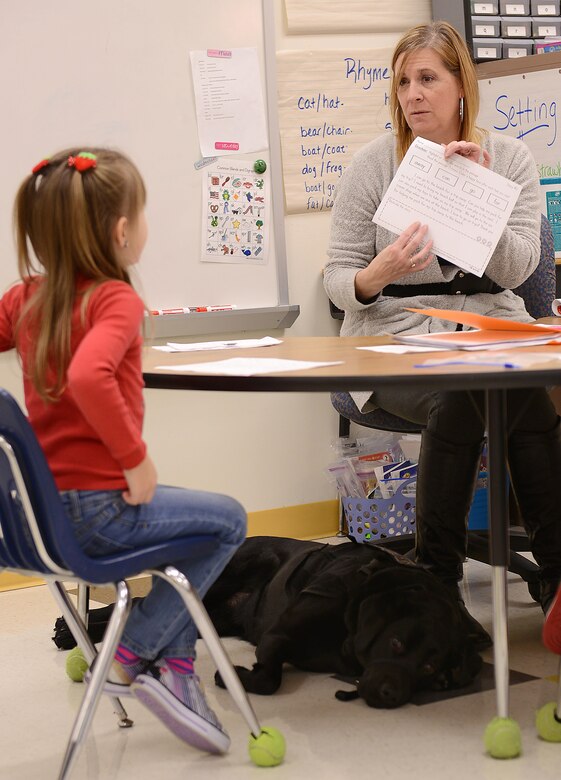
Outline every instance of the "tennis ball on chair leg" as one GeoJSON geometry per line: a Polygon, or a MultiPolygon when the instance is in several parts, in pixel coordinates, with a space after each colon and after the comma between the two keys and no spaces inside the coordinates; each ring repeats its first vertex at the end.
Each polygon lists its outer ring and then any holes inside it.
{"type": "Polygon", "coordinates": [[[85,674],[89,667],[82,651],[79,647],[74,647],[69,653],[66,660],[66,672],[70,679],[77,682],[82,682],[85,674]]]}
{"type": "Polygon", "coordinates": [[[556,711],[557,702],[549,702],[538,710],[536,714],[536,728],[541,739],[550,742],[561,742],[561,719],[558,719],[556,711]]]}
{"type": "Polygon", "coordinates": [[[255,765],[263,767],[269,767],[276,766],[282,763],[286,750],[285,740],[281,732],[274,728],[270,727],[263,727],[259,736],[255,737],[251,734],[249,739],[248,748],[250,757],[255,765]]]}
{"type": "Polygon", "coordinates": [[[521,751],[521,735],[520,728],[516,721],[511,718],[503,718],[496,716],[488,725],[485,731],[484,740],[485,747],[487,751],[493,758],[504,759],[514,758],[520,755],[521,751]]]}

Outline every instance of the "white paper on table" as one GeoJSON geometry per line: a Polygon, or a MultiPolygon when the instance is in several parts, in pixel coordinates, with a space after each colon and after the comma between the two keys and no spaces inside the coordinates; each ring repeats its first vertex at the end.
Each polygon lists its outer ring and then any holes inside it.
{"type": "Polygon", "coordinates": [[[368,346],[357,347],[356,349],[391,354],[403,354],[419,352],[428,352],[439,351],[447,349],[442,347],[432,347],[412,346],[406,345],[388,344],[390,345],[368,346]]]}
{"type": "Polygon", "coordinates": [[[256,48],[236,48],[231,50],[213,49],[190,52],[200,146],[203,157],[223,155],[234,152],[245,153],[266,149],[268,145],[260,67],[256,48]]]}
{"type": "Polygon", "coordinates": [[[427,239],[433,239],[433,252],[462,269],[481,277],[501,236],[521,190],[519,185],[457,154],[445,161],[442,146],[422,138],[416,138],[410,146],[373,218],[374,222],[398,235],[413,222],[420,221],[429,227],[427,239]]]}
{"type": "Polygon", "coordinates": [[[317,362],[296,360],[259,358],[232,358],[227,360],[195,364],[189,364],[173,366],[159,366],[155,368],[177,371],[191,371],[206,374],[223,374],[241,376],[248,376],[259,374],[293,371],[333,365],[339,365],[344,361],[317,362]]]}
{"type": "Polygon", "coordinates": [[[246,339],[191,343],[179,343],[169,342],[165,345],[158,346],[154,346],[153,349],[164,352],[186,352],[227,349],[261,347],[270,346],[282,343],[281,340],[266,336],[260,339],[246,339]]]}

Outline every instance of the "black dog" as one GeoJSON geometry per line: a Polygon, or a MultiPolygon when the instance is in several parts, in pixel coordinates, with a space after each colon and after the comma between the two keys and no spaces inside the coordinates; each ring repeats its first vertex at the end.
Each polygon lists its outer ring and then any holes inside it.
{"type": "Polygon", "coordinates": [[[236,667],[246,691],[272,695],[281,685],[284,662],[308,671],[340,674],[358,680],[357,694],[341,694],[339,698],[361,697],[372,707],[392,708],[407,703],[415,690],[457,688],[470,684],[481,668],[481,659],[474,649],[456,599],[435,576],[381,546],[349,543],[331,545],[274,537],[252,537],[245,541],[203,600],[219,634],[223,636],[237,636],[256,645],[256,663],[251,670],[236,667]]]}

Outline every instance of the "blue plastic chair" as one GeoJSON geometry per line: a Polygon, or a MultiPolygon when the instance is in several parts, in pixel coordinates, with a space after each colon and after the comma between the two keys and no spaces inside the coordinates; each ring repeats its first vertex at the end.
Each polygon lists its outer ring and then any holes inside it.
{"type": "MultiPolygon", "coordinates": [[[[0,388],[0,569],[44,578],[58,604],[71,631],[90,665],[97,659],[73,726],[59,775],[60,780],[68,777],[86,738],[131,607],[131,597],[125,579],[144,572],[161,577],[179,592],[231,695],[248,725],[255,740],[263,733],[252,707],[201,600],[191,584],[169,561],[190,558],[196,559],[213,549],[216,543],[212,536],[187,537],[98,558],[92,558],[85,554],[77,543],[50,470],[30,424],[18,405],[9,393],[0,388]],[[63,586],[62,581],[75,581],[79,586],[112,584],[116,591],[115,605],[99,655],[89,638],[85,624],[63,586]]],[[[120,727],[131,727],[132,723],[118,698],[112,698],[120,727]]]]}

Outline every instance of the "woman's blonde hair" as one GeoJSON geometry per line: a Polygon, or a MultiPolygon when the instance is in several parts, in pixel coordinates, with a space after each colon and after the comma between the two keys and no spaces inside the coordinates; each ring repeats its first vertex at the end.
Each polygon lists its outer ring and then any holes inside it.
{"type": "Polygon", "coordinates": [[[119,280],[130,284],[130,276],[116,256],[113,232],[119,219],[124,216],[134,224],[145,204],[146,192],[143,180],[135,165],[122,153],[109,149],[80,147],[59,152],[41,163],[20,185],[14,204],[14,223],[19,273],[25,284],[34,284],[34,290],[22,312],[16,328],[16,340],[25,319],[27,333],[33,335],[27,371],[40,396],[46,401],[56,400],[64,388],[66,372],[70,361],[72,314],[77,294],[77,280],[92,280],[83,299],[82,316],[89,293],[100,283],[110,280],[119,280]],[[95,165],[81,171],[71,162],[82,155],[81,159],[95,159],[95,165]]]}
{"type": "Polygon", "coordinates": [[[455,28],[445,21],[436,21],[431,23],[415,26],[403,35],[396,45],[392,59],[392,78],[390,94],[390,109],[397,138],[398,160],[403,159],[413,139],[413,135],[407,123],[399,102],[397,94],[403,68],[410,54],[421,49],[431,49],[438,54],[444,66],[458,79],[464,92],[463,107],[463,120],[460,124],[460,137],[456,140],[465,140],[480,143],[482,132],[475,124],[479,109],[479,88],[473,60],[465,42],[455,28]],[[396,63],[401,54],[405,54],[398,73],[396,69],[396,63]]]}

